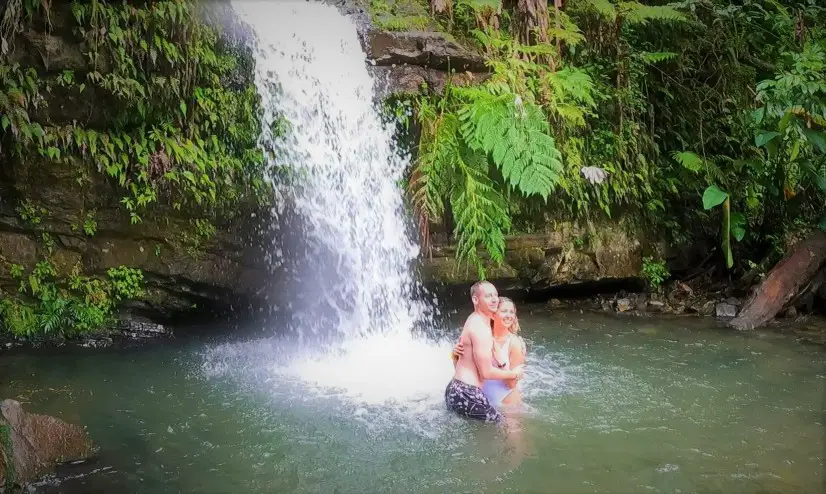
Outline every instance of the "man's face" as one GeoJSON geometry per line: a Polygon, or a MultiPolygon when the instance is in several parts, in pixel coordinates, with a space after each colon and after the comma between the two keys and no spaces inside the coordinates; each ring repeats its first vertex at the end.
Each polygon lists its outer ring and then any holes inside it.
{"type": "Polygon", "coordinates": [[[492,284],[488,283],[483,283],[478,289],[475,296],[472,298],[474,306],[479,310],[487,315],[491,316],[497,312],[499,301],[498,292],[492,284]]]}

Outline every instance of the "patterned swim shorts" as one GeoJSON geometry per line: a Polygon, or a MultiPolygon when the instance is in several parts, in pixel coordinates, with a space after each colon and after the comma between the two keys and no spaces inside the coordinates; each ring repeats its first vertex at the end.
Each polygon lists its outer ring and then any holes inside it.
{"type": "Polygon", "coordinates": [[[452,378],[445,391],[445,401],[448,409],[462,416],[482,421],[499,423],[503,420],[503,416],[491,404],[479,387],[467,384],[452,378]]]}

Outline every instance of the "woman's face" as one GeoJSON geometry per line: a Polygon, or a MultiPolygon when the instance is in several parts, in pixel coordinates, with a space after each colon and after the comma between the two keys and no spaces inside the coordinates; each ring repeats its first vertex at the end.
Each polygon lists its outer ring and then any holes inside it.
{"type": "Polygon", "coordinates": [[[515,306],[512,302],[508,301],[502,301],[499,306],[497,313],[497,315],[500,320],[502,324],[506,329],[510,329],[513,325],[515,321],[516,317],[516,311],[515,306]]]}

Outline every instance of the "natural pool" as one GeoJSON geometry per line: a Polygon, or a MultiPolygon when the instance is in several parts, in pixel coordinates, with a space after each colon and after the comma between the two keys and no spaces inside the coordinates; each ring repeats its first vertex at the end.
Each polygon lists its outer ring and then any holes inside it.
{"type": "Polygon", "coordinates": [[[0,397],[19,399],[30,410],[85,424],[101,448],[100,458],[92,465],[69,468],[37,487],[38,492],[597,492],[824,492],[824,407],[826,368],[824,347],[800,343],[774,332],[739,334],[712,328],[713,321],[693,318],[630,318],[574,312],[551,313],[523,306],[521,320],[529,347],[529,378],[524,385],[529,410],[522,419],[522,434],[506,436],[489,426],[466,422],[445,412],[441,395],[450,375],[447,343],[429,344],[408,339],[380,338],[354,345],[348,353],[314,360],[281,339],[263,339],[221,343],[189,338],[127,350],[92,350],[0,357],[0,397]]]}

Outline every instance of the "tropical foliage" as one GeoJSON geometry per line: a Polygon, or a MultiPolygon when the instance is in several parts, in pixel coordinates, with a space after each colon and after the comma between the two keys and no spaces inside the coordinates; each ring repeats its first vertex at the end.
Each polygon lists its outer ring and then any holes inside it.
{"type": "MultiPolygon", "coordinates": [[[[264,182],[264,156],[256,144],[260,132],[259,101],[252,79],[252,56],[247,46],[218,31],[206,4],[188,0],[138,2],[9,0],[0,7],[0,161],[34,167],[41,163],[70,170],[82,189],[102,183],[119,196],[124,216],[133,224],[141,223],[147,215],[169,214],[169,207],[190,212],[193,232],[180,232],[183,243],[195,244],[215,231],[214,222],[238,214],[240,203],[269,200],[264,182]],[[27,45],[31,33],[42,33],[63,39],[69,48],[80,48],[81,54],[49,53],[39,59],[36,50],[27,45]],[[69,61],[70,69],[56,71],[50,67],[49,55],[69,61]]],[[[23,266],[7,265],[13,278],[21,280],[17,291],[0,292],[0,326],[14,335],[27,338],[73,334],[107,327],[118,304],[141,295],[142,273],[127,266],[109,271],[105,276],[85,276],[77,265],[69,275],[51,259],[55,240],[43,227],[48,210],[22,196],[15,209],[20,220],[33,228],[48,254],[26,275],[23,266]]],[[[87,237],[97,234],[96,210],[78,211],[72,230],[87,237]]]]}
{"type": "Polygon", "coordinates": [[[444,224],[457,240],[459,257],[480,268],[484,256],[502,260],[506,236],[510,231],[535,227],[547,217],[585,221],[600,216],[626,215],[638,218],[640,226],[664,233],[674,243],[687,243],[702,237],[719,238],[721,259],[733,269],[737,250],[745,260],[778,254],[786,238],[817,226],[826,227],[824,177],[824,64],[826,10],[816,2],[687,0],[674,3],[596,0],[502,2],[497,0],[433,0],[429,4],[434,21],[458,39],[473,43],[487,58],[492,76],[479,85],[430,92],[412,102],[422,130],[416,162],[407,185],[422,225],[444,224]]]}

